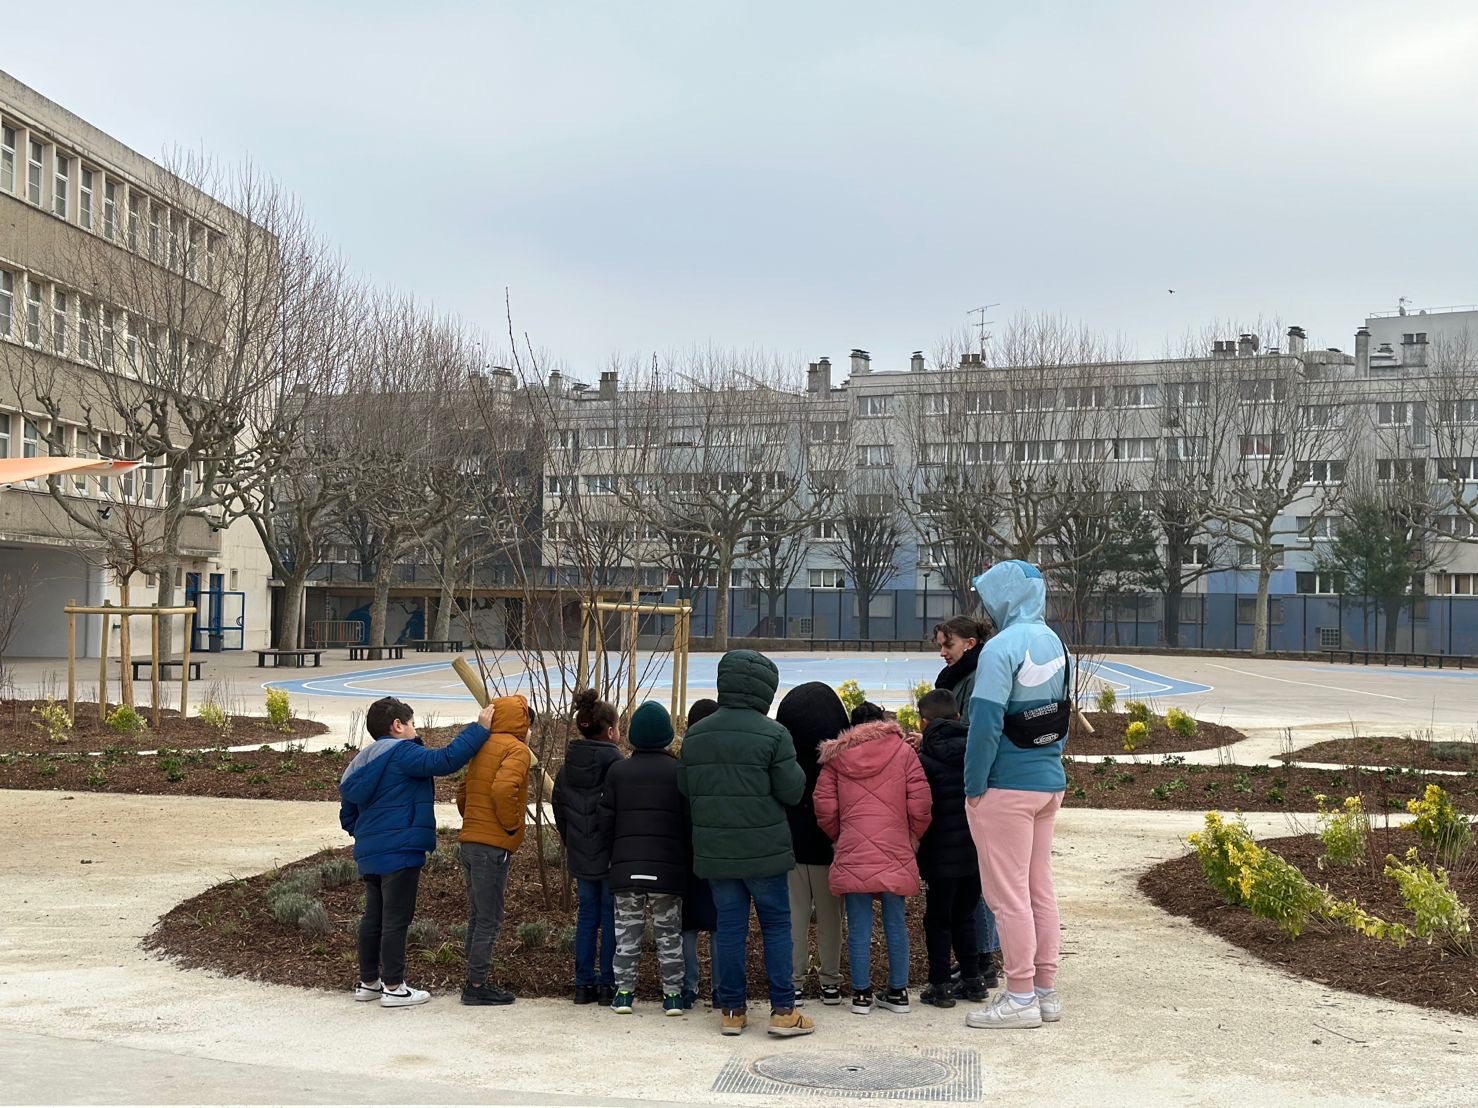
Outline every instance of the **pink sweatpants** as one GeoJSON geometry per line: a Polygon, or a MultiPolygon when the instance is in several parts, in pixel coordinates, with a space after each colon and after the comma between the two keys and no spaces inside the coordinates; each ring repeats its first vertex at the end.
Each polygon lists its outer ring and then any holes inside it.
{"type": "Polygon", "coordinates": [[[1064,794],[988,788],[977,806],[966,805],[967,818],[979,859],[983,894],[995,917],[1000,939],[1008,990],[1020,994],[1031,993],[1034,987],[1051,988],[1055,986],[1060,948],[1060,921],[1052,875],[1051,856],[1054,822],[1064,794]]]}

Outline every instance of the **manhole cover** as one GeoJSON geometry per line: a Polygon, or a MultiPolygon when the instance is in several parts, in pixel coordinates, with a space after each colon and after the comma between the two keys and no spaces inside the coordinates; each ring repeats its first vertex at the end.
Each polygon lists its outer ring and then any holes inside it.
{"type": "Polygon", "coordinates": [[[979,1057],[974,1050],[922,1049],[916,1052],[855,1051],[780,1053],[755,1059],[736,1057],[729,1060],[713,1086],[715,1092],[784,1095],[842,1096],[856,1098],[882,1098],[942,1102],[976,1101],[980,1095],[979,1057]]]}

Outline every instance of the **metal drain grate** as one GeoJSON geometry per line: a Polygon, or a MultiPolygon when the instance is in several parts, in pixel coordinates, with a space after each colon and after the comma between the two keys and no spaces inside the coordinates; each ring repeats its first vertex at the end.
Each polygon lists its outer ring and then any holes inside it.
{"type": "Polygon", "coordinates": [[[759,1058],[731,1057],[712,1087],[712,1092],[770,1095],[806,1095],[944,1102],[975,1102],[982,1096],[978,1054],[975,1050],[927,1048],[911,1053],[860,1050],[777,1054],[759,1058]]]}

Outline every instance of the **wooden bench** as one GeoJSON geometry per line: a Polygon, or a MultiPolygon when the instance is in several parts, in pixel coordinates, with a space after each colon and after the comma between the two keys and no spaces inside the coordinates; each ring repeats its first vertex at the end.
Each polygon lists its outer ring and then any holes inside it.
{"type": "Polygon", "coordinates": [[[1341,661],[1354,665],[1358,660],[1365,665],[1393,665],[1412,666],[1419,663],[1423,669],[1435,667],[1439,669],[1454,668],[1460,670],[1474,668],[1478,661],[1475,656],[1406,651],[1389,651],[1341,648],[1324,650],[1331,664],[1341,661]]]}
{"type": "MultiPolygon", "coordinates": [[[[134,681],[141,680],[141,670],[146,670],[152,668],[152,659],[134,659],[131,663],[134,681]]],[[[169,669],[173,668],[178,671],[184,663],[182,659],[162,659],[159,664],[161,678],[167,678],[169,669]]],[[[191,680],[200,680],[202,661],[192,659],[189,663],[189,675],[191,680]]]]}
{"type": "Polygon", "coordinates": [[[365,660],[382,660],[382,658],[403,659],[404,653],[404,645],[395,644],[384,646],[372,646],[358,645],[349,647],[349,657],[350,661],[365,660]]]}
{"type": "Polygon", "coordinates": [[[274,668],[284,664],[284,659],[289,660],[285,663],[295,666],[303,666],[308,664],[307,659],[311,657],[313,666],[321,668],[322,650],[314,649],[259,649],[255,651],[258,657],[257,668],[265,668],[269,657],[272,661],[274,668]]]}
{"type": "Polygon", "coordinates": [[[464,649],[464,640],[456,639],[420,639],[411,641],[415,652],[454,652],[461,653],[464,649]]]}

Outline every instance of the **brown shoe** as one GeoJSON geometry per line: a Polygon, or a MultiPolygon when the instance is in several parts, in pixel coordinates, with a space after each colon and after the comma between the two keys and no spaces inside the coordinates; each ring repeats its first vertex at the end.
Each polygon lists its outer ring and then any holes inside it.
{"type": "Polygon", "coordinates": [[[721,1009],[721,1035],[739,1035],[747,1028],[747,1011],[743,1009],[721,1009]]]}
{"type": "Polygon", "coordinates": [[[793,1008],[788,1010],[773,1010],[769,1019],[768,1030],[769,1035],[787,1037],[811,1034],[815,1029],[814,1022],[793,1008]]]}

